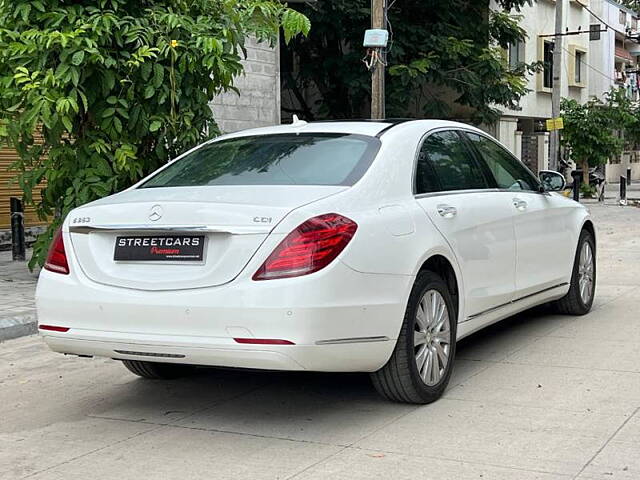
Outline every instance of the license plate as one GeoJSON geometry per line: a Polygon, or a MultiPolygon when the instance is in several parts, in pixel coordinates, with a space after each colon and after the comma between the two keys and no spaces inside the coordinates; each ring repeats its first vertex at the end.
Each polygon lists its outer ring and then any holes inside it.
{"type": "Polygon", "coordinates": [[[114,260],[119,261],[178,261],[183,262],[196,261],[203,261],[203,256],[205,239],[204,236],[182,235],[177,235],[173,236],[120,236],[116,237],[114,256],[114,260]]]}

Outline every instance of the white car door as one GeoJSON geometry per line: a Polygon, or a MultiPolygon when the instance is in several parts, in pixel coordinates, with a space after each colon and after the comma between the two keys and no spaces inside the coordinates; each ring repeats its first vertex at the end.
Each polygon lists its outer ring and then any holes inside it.
{"type": "Polygon", "coordinates": [[[463,318],[467,319],[512,301],[515,285],[515,239],[512,204],[509,198],[497,192],[486,169],[472,153],[467,141],[462,138],[459,132],[451,130],[440,130],[426,136],[421,145],[415,170],[415,191],[417,201],[428,217],[424,221],[431,221],[447,240],[455,255],[462,272],[465,297],[463,318]]]}
{"type": "Polygon", "coordinates": [[[502,195],[512,202],[516,240],[516,299],[531,295],[556,286],[565,281],[572,264],[575,247],[572,241],[571,225],[567,209],[560,206],[566,203],[543,191],[537,178],[516,158],[499,144],[486,136],[469,132],[464,133],[482,157],[495,178],[502,195]]]}

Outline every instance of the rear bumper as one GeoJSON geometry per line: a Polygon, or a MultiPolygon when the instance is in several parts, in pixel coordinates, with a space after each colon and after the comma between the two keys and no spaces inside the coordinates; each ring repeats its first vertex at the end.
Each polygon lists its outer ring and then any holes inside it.
{"type": "Polygon", "coordinates": [[[60,275],[42,270],[36,295],[39,323],[70,328],[66,333],[40,330],[45,341],[55,352],[116,358],[214,366],[283,370],[344,371],[375,371],[385,364],[392,353],[402,320],[413,278],[408,276],[361,274],[338,262],[322,271],[306,277],[259,282],[240,279],[223,286],[188,290],[151,292],[105,286],[91,281],[76,270],[70,275],[60,275]],[[261,345],[239,344],[233,340],[238,337],[288,340],[294,345],[261,345]]]}
{"type": "Polygon", "coordinates": [[[92,332],[88,335],[80,330],[70,336],[63,334],[43,335],[45,341],[52,350],[57,352],[78,355],[102,356],[121,360],[126,359],[225,367],[296,371],[301,370],[339,372],[374,371],[382,367],[390,355],[395,345],[395,341],[389,340],[372,342],[328,345],[279,345],[259,346],[224,344],[211,344],[204,347],[201,340],[187,339],[183,342],[179,340],[151,342],[148,338],[137,340],[134,335],[127,335],[125,339],[117,340],[111,332],[92,332]]]}

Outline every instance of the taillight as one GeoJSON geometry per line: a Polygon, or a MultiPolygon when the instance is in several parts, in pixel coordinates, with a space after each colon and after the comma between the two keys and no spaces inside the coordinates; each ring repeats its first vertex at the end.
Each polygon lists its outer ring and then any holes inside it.
{"type": "Polygon", "coordinates": [[[338,256],[351,240],[357,229],[357,224],[351,220],[338,214],[332,213],[311,218],[300,225],[288,235],[275,249],[253,276],[253,280],[264,280],[295,277],[309,274],[320,270],[328,265],[338,256]]]}
{"type": "Polygon", "coordinates": [[[58,229],[49,248],[48,255],[43,268],[56,273],[65,274],[69,274],[69,270],[62,233],[61,229],[58,229]]]}

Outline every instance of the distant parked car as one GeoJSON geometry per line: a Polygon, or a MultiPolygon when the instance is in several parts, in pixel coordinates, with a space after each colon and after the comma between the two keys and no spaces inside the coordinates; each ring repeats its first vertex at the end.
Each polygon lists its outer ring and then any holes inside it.
{"type": "Polygon", "coordinates": [[[540,180],[502,146],[479,129],[445,120],[300,123],[227,134],[189,151],[125,191],[71,211],[54,240],[37,288],[39,330],[52,350],[68,354],[109,357],[123,362],[130,371],[145,378],[175,378],[200,365],[264,369],[370,373],[376,389],[388,399],[413,403],[431,403],[442,394],[450,378],[458,339],[532,306],[553,301],[562,313],[585,315],[593,304],[596,276],[594,226],[585,207],[552,191],[565,188],[562,175],[544,171],[540,180]]]}

